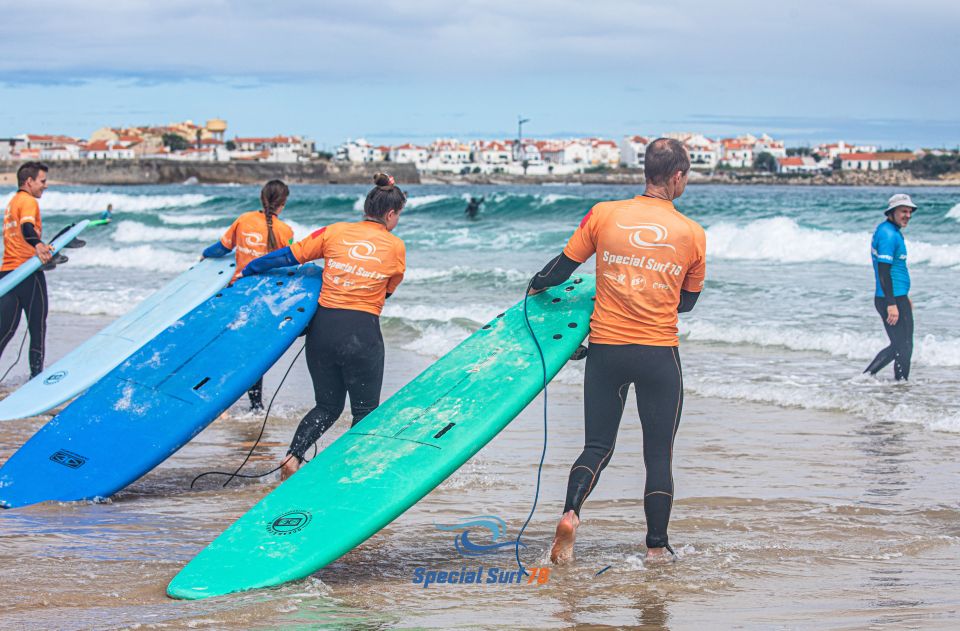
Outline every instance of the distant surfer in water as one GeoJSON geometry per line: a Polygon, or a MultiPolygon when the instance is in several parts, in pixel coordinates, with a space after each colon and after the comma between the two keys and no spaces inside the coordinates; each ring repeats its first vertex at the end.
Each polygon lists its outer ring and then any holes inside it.
{"type": "MultiPolygon", "coordinates": [[[[38,201],[47,187],[48,166],[38,162],[27,162],[20,166],[17,172],[18,190],[5,208],[3,223],[3,238],[4,248],[0,279],[36,255],[45,266],[53,260],[53,253],[49,246],[41,240],[42,222],[38,201]]],[[[0,356],[15,333],[20,321],[21,312],[25,312],[30,337],[29,362],[31,378],[42,372],[44,362],[46,321],[48,310],[47,287],[44,272],[41,267],[0,299],[0,356]]]]}
{"type": "Polygon", "coordinates": [[[886,218],[876,229],[872,239],[871,254],[875,276],[875,292],[874,305],[881,318],[890,342],[888,346],[880,351],[864,372],[875,375],[892,361],[894,365],[894,376],[897,381],[909,379],[913,346],[914,323],[912,312],[912,302],[909,297],[910,279],[907,267],[907,252],[902,231],[908,224],[916,207],[908,194],[896,194],[888,199],[888,207],[885,212],[886,218]]]}
{"type": "Polygon", "coordinates": [[[585,446],[569,475],[565,506],[552,544],[551,559],[556,564],[571,560],[581,509],[611,458],[630,385],[634,385],[643,434],[643,449],[646,472],[644,507],[647,524],[647,559],[661,559],[670,549],[667,532],[674,494],[672,471],[673,445],[682,410],[683,391],[677,332],[678,313],[690,311],[699,297],[705,278],[705,233],[701,226],[678,212],[671,201],[683,195],[691,162],[684,146],[676,140],[661,138],[648,145],[645,161],[646,191],[633,199],[597,203],[583,219],[563,251],[530,280],[529,293],[533,294],[566,281],[574,270],[593,255],[597,255],[596,303],[593,311],[584,383],[585,446]]]}
{"type": "MultiPolygon", "coordinates": [[[[218,242],[214,243],[203,251],[203,258],[220,258],[236,250],[236,270],[231,283],[238,279],[248,264],[253,260],[277,249],[291,241],[294,233],[291,227],[277,217],[283,210],[289,195],[289,189],[285,183],[279,180],[271,180],[260,190],[261,209],[241,214],[227,230],[218,242]]],[[[263,382],[262,377],[247,391],[252,410],[257,411],[263,409],[262,396],[262,386],[263,382]]]]}
{"type": "Polygon", "coordinates": [[[375,187],[369,191],[364,204],[364,216],[361,221],[335,223],[319,229],[303,240],[255,260],[244,269],[243,275],[257,274],[276,267],[293,266],[324,258],[323,286],[318,309],[307,330],[306,359],[315,392],[315,406],[301,421],[281,468],[281,479],[286,479],[299,469],[306,451],[341,415],[348,392],[354,426],[379,405],[384,366],[384,347],[379,320],[384,303],[401,283],[405,270],[405,243],[393,234],[407,198],[390,175],[379,173],[374,176],[375,187]]]}
{"type": "Polygon", "coordinates": [[[477,198],[471,196],[470,200],[464,212],[466,217],[471,220],[476,220],[478,216],[481,207],[485,200],[485,196],[477,198]]]}

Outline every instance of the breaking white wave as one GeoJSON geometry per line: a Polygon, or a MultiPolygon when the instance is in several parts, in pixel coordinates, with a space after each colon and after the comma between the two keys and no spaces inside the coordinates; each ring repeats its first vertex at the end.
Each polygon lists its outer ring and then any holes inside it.
{"type": "MultiPolygon", "coordinates": [[[[112,203],[114,211],[127,212],[137,212],[161,209],[199,206],[215,198],[198,194],[168,195],[134,195],[109,192],[83,193],[46,191],[40,201],[41,211],[63,211],[101,213],[106,210],[108,205],[112,203]]],[[[5,206],[14,193],[10,193],[0,199],[0,203],[5,206]]]]}
{"type": "Polygon", "coordinates": [[[456,319],[474,322],[479,324],[488,322],[510,305],[506,305],[500,309],[489,305],[467,304],[453,306],[407,305],[399,303],[392,303],[388,301],[382,314],[385,317],[398,318],[408,322],[417,321],[427,321],[450,322],[456,319]]]}
{"type": "Polygon", "coordinates": [[[157,288],[112,288],[108,290],[102,290],[85,286],[58,286],[52,294],[52,299],[50,305],[51,311],[84,315],[97,315],[120,316],[125,314],[134,308],[143,300],[159,288],[160,280],[157,288]]]}
{"type": "Polygon", "coordinates": [[[918,401],[893,403],[869,389],[880,386],[885,394],[889,389],[907,387],[903,384],[883,383],[868,376],[832,387],[815,387],[816,384],[782,380],[763,382],[685,375],[684,384],[687,391],[701,396],[815,410],[836,410],[875,421],[887,421],[920,425],[931,430],[960,433],[960,414],[942,407],[918,401]]]}
{"type": "Polygon", "coordinates": [[[176,252],[147,245],[131,247],[109,248],[97,247],[89,246],[71,252],[69,265],[73,267],[99,267],[115,269],[134,269],[148,271],[178,273],[186,270],[199,260],[200,252],[195,255],[176,252]]]}
{"type": "Polygon", "coordinates": [[[211,223],[228,219],[228,215],[201,214],[197,215],[182,214],[160,213],[158,216],[162,223],[173,225],[193,225],[211,223]]]}
{"type": "MultiPolygon", "coordinates": [[[[815,332],[803,329],[768,326],[731,325],[694,320],[680,322],[679,327],[681,336],[688,340],[732,344],[748,344],[764,347],[781,347],[796,351],[816,351],[850,359],[870,360],[881,350],[890,342],[883,333],[867,334],[850,331],[827,331],[815,332]]],[[[917,364],[936,366],[960,366],[960,338],[939,339],[933,335],[927,335],[915,342],[913,360],[917,364]]]]}
{"type": "MultiPolygon", "coordinates": [[[[723,222],[711,226],[707,231],[707,251],[711,257],[734,260],[764,260],[785,263],[794,263],[824,261],[855,265],[871,265],[870,251],[871,233],[866,231],[861,233],[821,230],[801,227],[795,220],[785,217],[758,220],[741,225],[723,222]]],[[[917,241],[907,240],[908,263],[926,263],[936,267],[960,266],[960,247],[948,245],[938,245],[917,241]]]]}
{"type": "Polygon", "coordinates": [[[486,279],[490,282],[501,282],[518,283],[526,281],[531,277],[532,273],[513,269],[494,268],[487,270],[458,266],[446,269],[414,268],[407,270],[404,277],[405,282],[417,282],[469,278],[486,279]]]}
{"type": "Polygon", "coordinates": [[[572,195],[558,194],[548,194],[541,196],[537,196],[537,204],[541,206],[551,205],[562,200],[583,199],[572,195]]]}
{"type": "Polygon", "coordinates": [[[958,203],[949,210],[945,216],[949,218],[956,219],[954,220],[960,221],[960,203],[958,203]]]}
{"type": "Polygon", "coordinates": [[[201,227],[179,228],[156,227],[132,221],[124,221],[117,224],[113,236],[113,240],[122,243],[146,243],[162,241],[189,241],[212,242],[218,240],[222,235],[225,229],[217,228],[205,228],[201,227]]]}

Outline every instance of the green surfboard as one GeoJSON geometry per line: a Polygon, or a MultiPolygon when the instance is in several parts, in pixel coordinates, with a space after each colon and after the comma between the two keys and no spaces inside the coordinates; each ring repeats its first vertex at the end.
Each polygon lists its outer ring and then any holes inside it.
{"type": "MultiPolygon", "coordinates": [[[[418,376],[263,499],[196,556],[168,585],[168,594],[173,598],[196,599],[271,586],[306,577],[347,553],[386,526],[452,474],[510,423],[543,389],[543,369],[535,343],[525,324],[522,301],[491,321],[418,376]]],[[[588,333],[590,316],[593,309],[594,277],[578,275],[566,283],[530,298],[527,307],[530,322],[544,354],[548,381],[556,375],[588,333]]]]}

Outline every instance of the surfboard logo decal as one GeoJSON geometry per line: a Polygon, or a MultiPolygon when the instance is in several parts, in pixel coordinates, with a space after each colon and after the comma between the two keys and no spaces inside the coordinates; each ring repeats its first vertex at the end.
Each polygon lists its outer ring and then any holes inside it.
{"type": "Polygon", "coordinates": [[[51,374],[43,380],[44,385],[53,385],[58,383],[64,379],[67,375],[68,371],[64,370],[60,370],[51,374]]]}
{"type": "Polygon", "coordinates": [[[51,455],[49,459],[52,461],[72,469],[77,469],[87,462],[87,458],[78,454],[62,449],[51,455]]]}
{"type": "Polygon", "coordinates": [[[308,525],[312,521],[312,516],[309,511],[299,510],[294,510],[282,514],[277,517],[267,526],[267,530],[270,534],[282,536],[296,533],[300,531],[308,525]]]}

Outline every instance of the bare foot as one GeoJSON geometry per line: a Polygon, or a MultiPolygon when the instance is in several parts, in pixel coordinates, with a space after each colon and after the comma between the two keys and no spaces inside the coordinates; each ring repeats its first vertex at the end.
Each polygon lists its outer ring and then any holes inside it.
{"type": "Polygon", "coordinates": [[[301,464],[298,458],[288,454],[282,464],[280,471],[280,476],[281,482],[287,479],[297,472],[301,464]]]}
{"type": "Polygon", "coordinates": [[[552,546],[550,558],[552,563],[557,564],[563,564],[573,560],[573,551],[576,535],[576,531],[580,524],[580,520],[574,511],[571,510],[563,515],[556,529],[555,537],[552,546]]]}
{"type": "Polygon", "coordinates": [[[646,563],[651,564],[660,564],[669,563],[674,561],[674,557],[664,546],[659,548],[648,548],[645,560],[646,563]]]}

